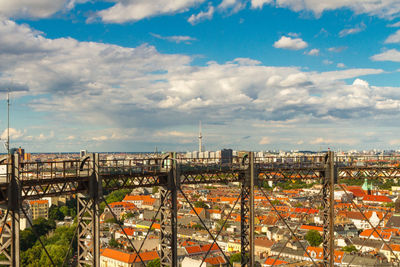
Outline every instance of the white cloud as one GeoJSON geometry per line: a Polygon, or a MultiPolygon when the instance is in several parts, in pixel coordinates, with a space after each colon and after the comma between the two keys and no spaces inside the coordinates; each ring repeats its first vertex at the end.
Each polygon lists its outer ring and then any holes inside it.
{"type": "MultiPolygon", "coordinates": [[[[400,98],[400,88],[377,87],[357,79],[363,76],[383,73],[381,69],[350,69],[327,72],[307,71],[297,67],[287,67],[267,66],[253,59],[239,58],[222,63],[210,62],[202,66],[191,65],[192,58],[184,55],[159,53],[153,46],[146,45],[130,48],[93,42],[82,42],[69,38],[49,39],[29,28],[10,21],[0,23],[0,83],[6,80],[13,80],[26,85],[29,91],[20,91],[21,95],[37,95],[28,105],[35,111],[51,112],[50,124],[62,121],[64,125],[69,125],[108,129],[85,133],[86,139],[76,136],[76,131],[55,130],[55,140],[59,135],[64,143],[66,136],[75,136],[74,143],[83,140],[94,143],[139,140],[146,143],[158,132],[170,134],[156,137],[161,140],[168,140],[169,135],[177,144],[194,137],[183,135],[190,132],[189,127],[201,119],[213,125],[225,125],[224,132],[231,128],[235,131],[249,130],[245,122],[256,118],[258,123],[274,121],[274,127],[261,128],[259,136],[267,136],[273,140],[278,140],[268,131],[285,129],[293,133],[293,127],[323,121],[347,121],[356,122],[360,119],[391,118],[398,113],[400,98]],[[348,79],[354,80],[354,84],[347,84],[348,79]]],[[[35,141],[40,133],[30,134],[35,141]]],[[[49,131],[40,130],[48,136],[49,131]]]]}
{"type": "Polygon", "coordinates": [[[271,143],[271,139],[268,137],[262,137],[262,138],[259,142],[260,145],[264,145],[269,144],[271,143]]]}
{"type": "Polygon", "coordinates": [[[9,133],[7,129],[5,129],[1,135],[1,137],[0,139],[4,141],[5,140],[7,140],[8,136],[8,132],[11,140],[16,139],[21,139],[25,134],[25,132],[20,130],[18,130],[14,128],[9,128],[9,133]]]}
{"type": "Polygon", "coordinates": [[[386,44],[391,43],[400,43],[400,30],[397,30],[396,33],[393,34],[388,37],[385,41],[386,44]]]}
{"type": "Polygon", "coordinates": [[[218,4],[218,9],[225,10],[230,10],[232,14],[235,13],[236,13],[246,7],[247,3],[246,1],[240,0],[222,0],[222,1],[219,6],[218,4]]]}
{"type": "Polygon", "coordinates": [[[153,33],[149,33],[154,37],[163,40],[168,40],[166,41],[174,42],[179,44],[179,43],[183,42],[187,44],[189,44],[193,41],[195,41],[198,39],[188,36],[162,36],[158,34],[153,33]]]}
{"type": "Polygon", "coordinates": [[[338,63],[337,66],[339,68],[345,68],[346,67],[344,63],[338,63]]]}
{"type": "Polygon", "coordinates": [[[10,1],[8,0],[0,1],[0,15],[7,17],[29,17],[42,18],[49,17],[66,6],[70,1],[64,0],[14,0],[10,1]]]}
{"type": "Polygon", "coordinates": [[[97,137],[92,137],[92,140],[95,141],[105,141],[109,139],[107,136],[95,136],[97,137]]]}
{"type": "Polygon", "coordinates": [[[264,6],[262,5],[269,4],[273,3],[273,0],[251,0],[251,7],[254,8],[261,8],[264,6]]]}
{"type": "Polygon", "coordinates": [[[316,16],[320,16],[324,11],[345,8],[351,9],[357,14],[363,13],[380,17],[385,18],[392,18],[400,16],[400,2],[397,0],[342,0],[338,1],[326,0],[305,0],[301,1],[295,0],[276,0],[276,6],[281,7],[287,7],[297,12],[300,11],[309,11],[313,12],[316,16]]]}
{"type": "Polygon", "coordinates": [[[392,145],[399,145],[400,143],[400,139],[393,139],[389,141],[389,144],[392,145]]]}
{"type": "Polygon", "coordinates": [[[332,138],[325,138],[319,137],[315,139],[311,141],[310,140],[310,144],[319,145],[325,145],[344,144],[348,144],[352,145],[358,143],[359,141],[355,139],[347,138],[342,139],[332,138]]]}
{"type": "Polygon", "coordinates": [[[166,132],[159,132],[155,133],[155,136],[166,137],[195,137],[195,134],[193,133],[189,133],[177,131],[170,131],[166,132]]]}
{"type": "Polygon", "coordinates": [[[318,56],[320,52],[320,50],[318,49],[312,49],[306,54],[313,56],[318,56]]]}
{"type": "Polygon", "coordinates": [[[400,21],[392,24],[387,25],[387,27],[400,27],[400,21]]]}
{"type": "Polygon", "coordinates": [[[276,48],[286,49],[293,50],[298,50],[306,48],[308,45],[307,43],[300,38],[292,38],[284,36],[282,36],[279,40],[275,42],[273,46],[276,48]]]}
{"type": "Polygon", "coordinates": [[[334,64],[333,63],[333,61],[326,59],[324,61],[323,59],[323,64],[328,65],[334,64]]]}
{"type": "Polygon", "coordinates": [[[359,33],[365,30],[366,29],[366,25],[363,23],[362,23],[352,28],[344,29],[339,32],[339,37],[345,37],[345,36],[359,33]]]}
{"type": "Polygon", "coordinates": [[[211,19],[214,13],[214,8],[211,4],[210,6],[209,4],[208,11],[204,12],[202,11],[199,13],[195,15],[196,14],[193,14],[189,17],[188,22],[193,25],[194,25],[200,22],[208,19],[209,20],[211,19]]]}
{"type": "Polygon", "coordinates": [[[347,49],[349,47],[343,46],[339,47],[332,47],[328,48],[329,53],[330,52],[333,52],[338,53],[343,51],[347,49]]]}
{"type": "Polygon", "coordinates": [[[400,62],[400,51],[399,51],[395,49],[391,49],[378,54],[377,54],[371,57],[372,60],[377,61],[387,61],[400,62]]]}
{"type": "Polygon", "coordinates": [[[204,2],[204,0],[154,0],[150,1],[146,0],[115,0],[116,4],[107,9],[99,11],[97,14],[102,20],[103,22],[110,23],[124,23],[130,21],[137,21],[142,19],[159,15],[167,14],[171,14],[185,11],[192,7],[204,2]]]}

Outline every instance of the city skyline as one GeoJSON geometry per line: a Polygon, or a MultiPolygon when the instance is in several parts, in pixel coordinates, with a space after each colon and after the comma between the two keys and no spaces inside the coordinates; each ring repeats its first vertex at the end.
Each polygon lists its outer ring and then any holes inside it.
{"type": "MultiPolygon", "coordinates": [[[[198,148],[198,122],[202,120],[202,140],[205,151],[225,148],[255,150],[325,150],[329,147],[333,149],[399,149],[398,128],[400,100],[399,64],[400,60],[400,5],[396,0],[367,2],[362,0],[334,2],[326,0],[317,1],[263,0],[221,0],[215,1],[193,0],[159,0],[150,2],[139,0],[113,1],[89,1],[45,0],[32,2],[23,0],[0,3],[0,138],[5,140],[7,123],[7,90],[11,90],[11,147],[23,147],[29,152],[70,152],[85,149],[92,151],[154,151],[155,147],[164,151],[192,151],[198,148]]],[[[0,152],[5,152],[2,144],[0,152]]]]}

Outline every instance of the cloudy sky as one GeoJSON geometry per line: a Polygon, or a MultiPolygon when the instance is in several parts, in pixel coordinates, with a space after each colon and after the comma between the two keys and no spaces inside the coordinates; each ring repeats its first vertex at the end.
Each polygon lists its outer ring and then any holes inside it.
{"type": "Polygon", "coordinates": [[[11,89],[11,146],[21,146],[32,152],[77,151],[84,148],[93,151],[151,151],[155,149],[184,151],[197,149],[198,123],[202,120],[205,149],[212,150],[223,148],[258,150],[295,149],[400,149],[400,2],[395,0],[156,0],[0,0],[0,133],[3,140],[6,136],[6,92],[11,89]]]}

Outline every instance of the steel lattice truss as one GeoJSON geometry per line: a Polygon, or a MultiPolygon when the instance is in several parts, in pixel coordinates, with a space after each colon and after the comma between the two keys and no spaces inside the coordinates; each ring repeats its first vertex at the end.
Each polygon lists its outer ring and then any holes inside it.
{"type": "MultiPolygon", "coordinates": [[[[6,163],[10,172],[0,183],[0,203],[7,206],[7,212],[1,221],[0,252],[6,259],[5,264],[18,265],[19,259],[19,248],[15,239],[19,239],[19,211],[24,211],[21,204],[23,200],[36,199],[51,196],[78,194],[78,227],[76,231],[78,243],[78,263],[99,266],[99,248],[98,241],[99,221],[99,203],[106,200],[101,195],[102,190],[110,191],[122,188],[161,187],[160,207],[157,212],[161,217],[160,234],[161,266],[177,266],[177,260],[177,206],[177,193],[181,193],[192,207],[181,186],[196,184],[218,184],[241,183],[241,193],[236,202],[240,201],[242,266],[248,266],[250,261],[246,253],[251,251],[252,244],[249,237],[252,231],[249,222],[254,216],[250,207],[251,187],[249,183],[249,176],[253,175],[255,184],[267,199],[279,219],[291,233],[291,238],[297,238],[298,227],[291,227],[283,215],[276,208],[260,185],[261,180],[274,182],[303,180],[319,181],[323,184],[321,201],[324,208],[324,257],[322,263],[327,266],[332,266],[334,254],[332,250],[333,231],[333,219],[332,208],[335,204],[331,194],[336,183],[342,179],[400,179],[400,168],[392,166],[372,166],[367,164],[363,166],[347,166],[335,165],[335,179],[326,181],[327,165],[322,163],[314,164],[272,164],[253,161],[255,173],[250,175],[248,163],[225,165],[219,164],[189,164],[173,162],[165,163],[165,159],[147,159],[100,161],[95,155],[82,160],[55,162],[39,162],[19,164],[17,160],[6,163]]],[[[373,230],[368,239],[375,233],[384,241],[378,229],[384,219],[383,217],[377,226],[371,223],[360,205],[352,201],[353,207],[361,212],[373,230]]],[[[199,219],[209,234],[221,251],[224,257],[228,259],[216,241],[222,229],[214,236],[201,219],[199,219]]],[[[389,243],[384,242],[396,262],[400,261],[389,243]]],[[[310,258],[310,263],[317,264],[303,246],[304,253],[310,258]]],[[[138,251],[134,248],[140,261],[144,264],[139,254],[144,241],[138,251]]],[[[151,226],[145,237],[153,230],[151,226]]],[[[340,185],[348,196],[348,191],[340,185]]],[[[230,216],[230,213],[225,219],[224,224],[230,216]]],[[[125,230],[121,227],[122,232],[126,235],[125,230]]],[[[210,249],[203,260],[209,255],[210,249]]]]}

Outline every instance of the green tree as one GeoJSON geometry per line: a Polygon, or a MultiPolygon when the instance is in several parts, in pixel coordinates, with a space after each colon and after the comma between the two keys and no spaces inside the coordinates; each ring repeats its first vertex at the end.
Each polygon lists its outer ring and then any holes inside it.
{"type": "Polygon", "coordinates": [[[37,238],[35,234],[33,232],[31,228],[26,228],[26,229],[20,232],[20,247],[21,251],[25,251],[33,246],[37,240],[37,238]]]}
{"type": "Polygon", "coordinates": [[[309,230],[305,236],[305,238],[309,243],[312,246],[316,247],[320,245],[323,241],[323,239],[321,235],[320,235],[318,231],[314,230],[309,230]]]}
{"type": "Polygon", "coordinates": [[[154,194],[158,193],[159,189],[159,188],[160,187],[156,186],[152,188],[152,194],[154,194]]]}
{"type": "Polygon", "coordinates": [[[342,248],[342,252],[343,251],[350,253],[354,251],[357,251],[356,247],[353,245],[349,245],[351,246],[346,246],[342,248]]]}
{"type": "MultiPolygon", "coordinates": [[[[132,191],[129,189],[120,189],[112,192],[105,197],[106,202],[109,203],[122,201],[126,195],[130,193],[132,191]]],[[[104,202],[102,202],[99,207],[101,212],[103,211],[106,205],[104,202]]]]}
{"type": "Polygon", "coordinates": [[[33,227],[34,233],[35,233],[40,236],[47,234],[50,231],[56,228],[56,225],[54,220],[48,220],[44,218],[39,218],[33,221],[33,227]]]}
{"type": "MultiPolygon", "coordinates": [[[[216,228],[217,230],[218,231],[219,231],[223,225],[225,220],[224,219],[220,219],[216,222],[217,224],[216,228]]],[[[230,224],[227,222],[229,221],[227,221],[224,226],[224,229],[226,229],[230,227],[230,224]]]]}
{"type": "Polygon", "coordinates": [[[53,220],[57,220],[59,221],[63,220],[65,216],[63,212],[60,211],[60,208],[54,205],[52,205],[49,210],[49,219],[53,220]]]}
{"type": "Polygon", "coordinates": [[[195,202],[194,203],[194,207],[199,208],[208,208],[208,205],[203,201],[197,201],[195,202]]]}
{"type": "Polygon", "coordinates": [[[120,247],[120,244],[113,238],[111,238],[108,244],[111,248],[112,247],[116,248],[120,247]]]}
{"type": "Polygon", "coordinates": [[[232,266],[234,262],[241,262],[241,253],[236,253],[230,256],[230,262],[232,266]]]}
{"type": "MultiPolygon", "coordinates": [[[[61,266],[64,261],[64,258],[68,250],[68,245],[58,245],[55,244],[51,245],[47,245],[46,248],[49,253],[51,258],[56,266],[61,266]]],[[[40,265],[43,266],[52,266],[52,264],[49,258],[46,253],[42,253],[40,259],[40,265]]]]}
{"type": "MultiPolygon", "coordinates": [[[[64,260],[64,256],[65,257],[72,239],[74,236],[76,224],[71,227],[67,226],[56,228],[52,234],[47,236],[47,233],[46,233],[40,237],[56,266],[60,266],[64,260]]],[[[27,251],[22,250],[22,246],[26,246],[23,248],[25,249],[32,244],[31,240],[29,244],[22,240],[21,239],[21,260],[22,266],[39,266],[37,267],[46,266],[51,266],[50,260],[43,249],[41,245],[37,240],[36,234],[34,236],[35,240],[34,245],[26,250],[27,251]]],[[[40,220],[40,226],[39,230],[43,232],[47,223],[52,224],[44,220],[40,220]]],[[[76,242],[72,242],[73,246],[68,256],[67,261],[72,257],[73,251],[76,251],[76,242]]],[[[23,231],[27,233],[24,235],[27,241],[31,236],[29,228],[23,231]]],[[[34,227],[38,227],[38,225],[34,225],[34,227]]]]}
{"type": "Polygon", "coordinates": [[[160,260],[159,258],[154,260],[153,260],[149,262],[148,261],[147,267],[160,267],[160,260]]]}
{"type": "Polygon", "coordinates": [[[200,230],[204,230],[205,229],[202,225],[198,224],[196,224],[192,226],[193,229],[200,230]]]}

